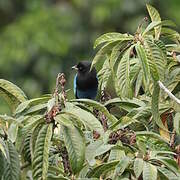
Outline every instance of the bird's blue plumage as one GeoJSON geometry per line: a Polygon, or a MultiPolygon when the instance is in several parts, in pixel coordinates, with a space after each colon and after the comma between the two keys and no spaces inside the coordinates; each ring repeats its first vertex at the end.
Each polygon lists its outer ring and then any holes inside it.
{"type": "Polygon", "coordinates": [[[76,98],[80,99],[80,98],[95,99],[97,95],[98,87],[90,88],[86,90],[79,90],[77,87],[77,83],[76,85],[77,81],[77,73],[74,78],[74,93],[76,97],[76,98]]]}
{"type": "Polygon", "coordinates": [[[74,78],[74,93],[76,97],[76,98],[81,99],[79,98],[95,99],[97,94],[98,88],[98,80],[96,71],[94,66],[90,72],[91,62],[87,61],[82,61],[76,66],[75,67],[78,71],[74,78]]]}

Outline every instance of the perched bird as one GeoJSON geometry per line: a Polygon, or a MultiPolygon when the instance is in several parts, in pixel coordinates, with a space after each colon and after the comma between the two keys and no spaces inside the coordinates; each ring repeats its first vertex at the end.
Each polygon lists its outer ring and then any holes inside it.
{"type": "Polygon", "coordinates": [[[94,67],[93,67],[90,72],[91,64],[91,62],[87,61],[81,61],[76,65],[71,68],[77,70],[77,73],[74,78],[74,93],[76,98],[78,99],[80,98],[95,99],[95,98],[97,94],[98,86],[98,82],[96,70],[94,67]]]}

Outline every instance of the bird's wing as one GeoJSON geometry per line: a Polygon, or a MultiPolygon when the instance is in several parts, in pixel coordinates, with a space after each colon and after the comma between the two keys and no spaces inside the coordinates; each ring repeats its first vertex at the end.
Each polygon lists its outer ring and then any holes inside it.
{"type": "Polygon", "coordinates": [[[76,95],[77,86],[76,81],[77,83],[77,73],[74,78],[74,94],[76,95]]]}

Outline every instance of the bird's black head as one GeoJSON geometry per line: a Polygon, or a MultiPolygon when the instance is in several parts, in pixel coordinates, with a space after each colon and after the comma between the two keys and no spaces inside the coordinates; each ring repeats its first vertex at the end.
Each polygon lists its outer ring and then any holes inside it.
{"type": "Polygon", "coordinates": [[[89,61],[82,61],[80,62],[76,65],[71,68],[75,69],[80,73],[85,73],[90,71],[91,66],[91,62],[89,61]]]}

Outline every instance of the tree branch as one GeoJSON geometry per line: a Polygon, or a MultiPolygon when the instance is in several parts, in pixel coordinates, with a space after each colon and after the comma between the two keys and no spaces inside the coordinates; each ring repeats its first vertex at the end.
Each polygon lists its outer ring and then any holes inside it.
{"type": "Polygon", "coordinates": [[[172,99],[177,103],[180,105],[180,99],[179,99],[172,94],[163,84],[161,81],[158,81],[158,83],[161,89],[165,91],[171,99],[172,99]]]}

